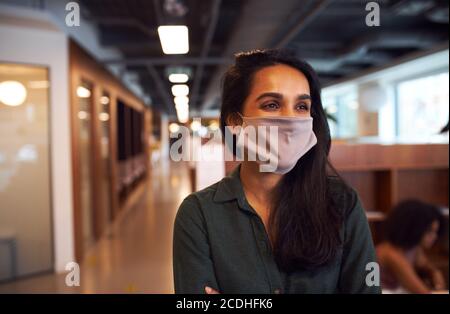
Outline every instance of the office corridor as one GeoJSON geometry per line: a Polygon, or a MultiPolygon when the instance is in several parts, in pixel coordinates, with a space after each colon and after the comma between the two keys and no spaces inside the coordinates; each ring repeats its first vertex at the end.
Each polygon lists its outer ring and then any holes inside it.
{"type": "MultiPolygon", "coordinates": [[[[27,301],[15,302],[9,293],[68,294],[82,300],[84,294],[170,294],[174,292],[174,274],[177,279],[176,292],[205,292],[204,284],[215,286],[222,293],[294,292],[321,293],[363,292],[377,283],[384,293],[449,293],[449,275],[449,1],[441,0],[282,0],[64,0],[0,0],[0,291],[16,310],[27,301]],[[207,246],[215,248],[211,258],[213,273],[196,252],[205,248],[205,237],[196,237],[196,219],[185,220],[176,253],[181,267],[173,274],[173,226],[179,204],[193,191],[201,191],[230,173],[244,159],[245,199],[263,218],[270,217],[271,251],[252,232],[253,224],[236,229],[236,221],[225,216],[207,217],[207,246]],[[335,256],[342,267],[329,272],[323,264],[312,272],[305,269],[332,259],[339,242],[352,244],[346,252],[335,256]],[[353,191],[343,191],[334,199],[333,187],[342,185],[325,177],[333,167],[353,191]],[[280,281],[275,267],[288,268],[291,275],[280,281]],[[227,230],[249,243],[221,236],[227,230]],[[373,265],[371,285],[365,271],[373,265]],[[348,213],[339,220],[330,211],[348,213]],[[251,278],[243,276],[249,264],[251,278]],[[273,170],[277,175],[259,173],[273,170]],[[260,255],[261,260],[245,260],[260,255]]],[[[213,204],[227,208],[243,204],[239,201],[213,204]]],[[[163,299],[153,295],[138,299],[163,299]]],[[[231,199],[243,194],[232,192],[231,199]]]]}
{"type": "Polygon", "coordinates": [[[114,224],[110,226],[104,236],[89,250],[80,266],[81,273],[80,287],[66,287],[65,282],[65,274],[55,275],[40,275],[0,285],[0,293],[48,293],[52,292],[73,293],[173,293],[172,262],[172,240],[173,222],[177,208],[183,199],[191,190],[187,165],[182,163],[173,163],[153,166],[148,179],[140,185],[121,211],[120,215],[114,224]]]}

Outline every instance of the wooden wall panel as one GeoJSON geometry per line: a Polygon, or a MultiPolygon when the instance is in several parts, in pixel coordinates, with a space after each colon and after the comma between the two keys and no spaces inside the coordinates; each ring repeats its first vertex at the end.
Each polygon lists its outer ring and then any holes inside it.
{"type": "Polygon", "coordinates": [[[447,208],[449,204],[449,197],[448,193],[449,185],[449,173],[448,169],[433,169],[425,170],[421,169],[417,170],[410,169],[399,171],[398,180],[398,199],[417,198],[423,201],[433,203],[447,208]]]}
{"type": "MultiPolygon", "coordinates": [[[[116,191],[117,181],[119,177],[117,157],[117,105],[118,99],[122,100],[128,106],[142,113],[149,111],[142,101],[130,91],[115,77],[83,49],[79,46],[74,41],[70,41],[69,45],[70,91],[71,113],[71,131],[73,170],[74,221],[75,243],[75,254],[78,261],[82,258],[83,254],[82,227],[83,222],[79,199],[80,195],[79,160],[78,130],[77,105],[77,101],[76,88],[83,79],[93,84],[93,97],[94,101],[99,101],[101,94],[105,91],[109,93],[110,101],[110,146],[109,148],[111,160],[111,202],[113,217],[117,216],[119,209],[119,198],[116,191]]],[[[94,123],[92,130],[92,136],[94,142],[92,150],[93,168],[93,195],[99,194],[99,187],[102,167],[96,166],[100,163],[99,138],[99,123],[98,119],[93,119],[94,123]]],[[[95,208],[94,215],[94,228],[96,237],[99,237],[105,229],[105,224],[100,218],[106,213],[100,212],[107,210],[102,206],[100,197],[94,197],[94,204],[95,208]]],[[[93,104],[91,114],[97,116],[97,106],[93,104]]]]}
{"type": "Polygon", "coordinates": [[[337,144],[333,144],[330,153],[330,159],[335,167],[342,170],[376,170],[391,169],[448,168],[449,162],[449,155],[448,144],[395,144],[391,145],[373,144],[352,144],[341,143],[337,144]]]}
{"type": "Polygon", "coordinates": [[[357,190],[367,210],[373,210],[386,213],[401,200],[414,197],[438,205],[448,207],[448,169],[449,161],[448,144],[416,144],[412,145],[402,144],[385,145],[377,144],[350,144],[340,143],[333,146],[330,153],[330,160],[345,180],[357,190]]]}

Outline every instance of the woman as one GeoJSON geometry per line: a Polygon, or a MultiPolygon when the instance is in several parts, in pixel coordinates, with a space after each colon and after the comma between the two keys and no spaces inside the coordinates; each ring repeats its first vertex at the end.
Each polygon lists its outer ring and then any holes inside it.
{"type": "Polygon", "coordinates": [[[400,203],[393,209],[385,222],[385,233],[386,237],[385,241],[378,245],[376,250],[380,264],[383,292],[389,292],[430,293],[431,289],[436,290],[441,290],[445,289],[445,282],[442,273],[434,267],[426,257],[424,253],[424,249],[428,249],[432,246],[443,229],[442,226],[442,216],[437,207],[415,200],[408,200],[400,203]]]}
{"type": "Polygon", "coordinates": [[[255,149],[245,141],[244,150],[245,160],[227,177],[205,189],[191,194],[182,202],[175,220],[173,262],[176,293],[380,293],[380,288],[366,281],[368,263],[375,261],[375,253],[365,213],[355,191],[345,185],[332,168],[327,159],[331,141],[326,117],[321,101],[319,84],[314,70],[289,52],[277,50],[260,50],[236,55],[235,65],[229,68],[224,77],[222,94],[221,123],[222,133],[227,127],[244,126],[278,126],[277,144],[263,142],[275,149],[276,164],[266,165],[263,158],[248,158],[255,149]]]}

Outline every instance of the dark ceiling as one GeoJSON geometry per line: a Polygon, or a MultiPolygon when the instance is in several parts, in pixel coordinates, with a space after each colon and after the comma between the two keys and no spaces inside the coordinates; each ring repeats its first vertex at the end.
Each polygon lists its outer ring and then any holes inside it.
{"type": "Polygon", "coordinates": [[[438,46],[448,45],[448,0],[378,0],[381,10],[379,27],[368,27],[365,23],[367,12],[364,7],[368,1],[360,0],[337,0],[331,1],[311,0],[102,0],[83,0],[84,16],[99,26],[100,32],[100,41],[103,46],[118,48],[124,57],[117,60],[101,60],[107,64],[120,64],[126,66],[126,70],[138,74],[139,83],[145,92],[151,96],[153,106],[170,114],[175,114],[166,68],[173,65],[188,66],[193,73],[188,84],[190,88],[190,108],[197,110],[220,107],[219,92],[221,75],[233,60],[233,53],[256,48],[283,47],[295,49],[300,57],[310,62],[319,74],[323,86],[390,63],[410,54],[433,49],[438,46]],[[190,52],[186,55],[168,56],[163,54],[157,33],[157,26],[167,24],[183,24],[189,27],[190,52]]]}

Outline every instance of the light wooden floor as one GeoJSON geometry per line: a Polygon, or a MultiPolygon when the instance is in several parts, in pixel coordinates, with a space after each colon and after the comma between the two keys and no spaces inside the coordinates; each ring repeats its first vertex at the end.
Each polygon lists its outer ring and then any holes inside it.
{"type": "Polygon", "coordinates": [[[80,266],[81,272],[80,287],[66,287],[65,282],[65,274],[53,274],[41,275],[0,285],[0,293],[152,293],[173,293],[172,256],[172,241],[173,221],[179,204],[191,191],[187,165],[182,163],[173,163],[169,165],[161,165],[154,167],[149,179],[141,184],[127,206],[122,210],[121,214],[105,235],[91,248],[80,266]]]}

